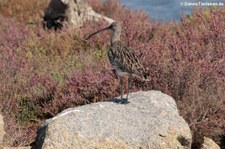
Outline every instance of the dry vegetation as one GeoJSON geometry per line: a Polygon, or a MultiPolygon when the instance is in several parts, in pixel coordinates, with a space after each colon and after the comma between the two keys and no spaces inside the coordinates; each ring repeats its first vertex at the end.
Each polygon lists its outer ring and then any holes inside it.
{"type": "MultiPolygon", "coordinates": [[[[41,19],[44,8],[48,2],[45,0],[34,1],[26,0],[17,1],[15,6],[15,0],[3,0],[0,4],[0,77],[1,84],[0,89],[0,108],[3,114],[6,125],[4,129],[8,132],[5,136],[4,143],[9,146],[21,146],[30,145],[35,137],[36,129],[44,120],[53,116],[64,109],[92,102],[108,99],[119,95],[118,81],[111,71],[106,55],[109,37],[107,32],[97,36],[88,43],[82,39],[93,31],[107,25],[102,22],[95,24],[88,22],[79,30],[64,28],[59,34],[52,31],[43,31],[41,24],[41,19]]],[[[199,148],[203,136],[207,136],[213,139],[223,148],[225,148],[225,85],[225,9],[195,10],[191,16],[182,17],[181,23],[158,23],[148,19],[147,13],[131,10],[122,6],[118,1],[108,0],[104,3],[99,0],[92,1],[87,0],[93,7],[97,11],[123,23],[123,31],[122,38],[129,46],[134,48],[141,57],[150,79],[148,83],[141,83],[137,80],[135,80],[132,87],[132,91],[141,90],[144,85],[144,90],[159,90],[170,95],[175,98],[181,115],[182,115],[189,124],[194,136],[193,148],[199,148]]]]}

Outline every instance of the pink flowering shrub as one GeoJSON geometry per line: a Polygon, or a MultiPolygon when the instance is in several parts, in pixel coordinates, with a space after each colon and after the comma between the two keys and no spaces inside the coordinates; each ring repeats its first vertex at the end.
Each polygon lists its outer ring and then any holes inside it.
{"type": "MultiPolygon", "coordinates": [[[[96,23],[87,22],[78,30],[69,28],[65,28],[59,33],[52,31],[44,31],[41,26],[41,15],[47,3],[45,0],[39,1],[33,9],[29,7],[30,3],[26,0],[18,2],[18,5],[10,5],[12,2],[7,3],[3,0],[0,11],[3,16],[0,16],[0,69],[0,77],[1,81],[0,92],[0,106],[6,125],[6,134],[4,140],[5,145],[12,146],[20,146],[30,145],[34,140],[36,134],[36,130],[45,119],[52,117],[61,111],[67,108],[110,99],[120,95],[119,87],[119,83],[112,71],[107,56],[107,50],[109,43],[111,33],[107,31],[92,37],[89,41],[84,40],[89,34],[108,25],[107,23],[101,21],[96,23]],[[32,23],[27,22],[27,16],[32,17],[32,23]],[[38,13],[33,13],[34,9],[38,13]]],[[[142,82],[136,79],[133,80],[132,91],[143,90],[159,90],[172,96],[176,101],[180,113],[188,123],[192,131],[194,137],[193,144],[193,148],[199,148],[202,142],[203,135],[213,139],[224,148],[225,128],[225,101],[224,97],[225,67],[225,8],[204,10],[194,10],[193,14],[189,16],[181,16],[181,23],[161,23],[150,20],[145,12],[131,10],[121,5],[119,1],[109,0],[103,3],[99,0],[92,1],[86,0],[98,12],[114,19],[122,24],[123,30],[121,39],[129,46],[140,56],[149,78],[149,82],[142,82]]]]}

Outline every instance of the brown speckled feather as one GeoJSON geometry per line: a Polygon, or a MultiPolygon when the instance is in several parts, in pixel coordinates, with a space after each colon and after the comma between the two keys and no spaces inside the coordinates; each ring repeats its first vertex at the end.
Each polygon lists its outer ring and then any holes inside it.
{"type": "Polygon", "coordinates": [[[108,55],[109,57],[110,62],[112,65],[116,70],[121,69],[119,70],[127,73],[132,74],[133,74],[141,78],[143,78],[144,69],[141,63],[140,62],[139,58],[134,52],[134,51],[125,45],[120,41],[116,41],[111,43],[111,47],[110,47],[108,55]]]}

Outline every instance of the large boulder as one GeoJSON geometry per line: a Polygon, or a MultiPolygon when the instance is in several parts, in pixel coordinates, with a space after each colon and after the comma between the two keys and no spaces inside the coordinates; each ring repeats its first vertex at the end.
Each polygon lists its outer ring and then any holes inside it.
{"type": "Polygon", "coordinates": [[[4,147],[3,146],[3,137],[5,133],[4,128],[4,123],[2,115],[0,113],[0,148],[4,147]]]}
{"type": "Polygon", "coordinates": [[[134,149],[138,148],[147,149],[164,149],[169,148],[173,149],[177,148],[184,149],[191,149],[192,136],[188,125],[182,117],[178,113],[175,101],[169,96],[159,91],[155,91],[141,92],[143,91],[130,94],[128,104],[121,104],[114,102],[114,100],[107,102],[101,102],[68,109],[62,112],[55,117],[46,121],[46,124],[39,130],[36,145],[32,148],[55,149],[59,148],[94,149],[124,148],[134,149]]]}
{"type": "Polygon", "coordinates": [[[44,27],[47,26],[50,30],[50,28],[55,27],[55,29],[59,28],[61,29],[62,28],[62,24],[59,22],[66,20],[69,24],[70,26],[79,27],[86,21],[89,20],[94,21],[98,21],[102,19],[112,24],[113,20],[107,17],[101,15],[97,13],[86,3],[82,0],[51,0],[49,4],[46,8],[44,12],[44,20],[46,23],[44,27]]]}

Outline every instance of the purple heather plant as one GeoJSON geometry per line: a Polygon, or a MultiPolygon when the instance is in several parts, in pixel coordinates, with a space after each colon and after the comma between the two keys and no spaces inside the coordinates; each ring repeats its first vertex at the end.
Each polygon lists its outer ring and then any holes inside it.
{"type": "MultiPolygon", "coordinates": [[[[106,100],[110,99],[119,95],[118,81],[112,72],[107,56],[107,47],[109,46],[110,32],[105,32],[90,39],[88,42],[84,40],[89,34],[108,25],[107,23],[103,22],[94,23],[86,22],[80,30],[65,28],[59,33],[48,31],[43,31],[40,25],[41,13],[32,13],[33,9],[28,7],[28,0],[18,2],[17,6],[9,5],[4,2],[4,9],[0,10],[4,16],[0,16],[0,60],[0,81],[1,79],[0,94],[1,109],[5,120],[7,132],[4,139],[4,144],[8,146],[21,146],[30,145],[34,139],[36,134],[36,128],[46,119],[52,117],[64,109],[89,103],[106,100]],[[20,21],[26,19],[28,15],[33,17],[33,26],[29,23],[20,21]]],[[[169,23],[161,23],[153,21],[149,18],[145,12],[130,10],[119,3],[119,1],[109,0],[105,2],[98,0],[93,1],[87,0],[97,12],[109,16],[123,24],[122,40],[129,46],[140,56],[150,80],[149,82],[141,82],[137,79],[134,80],[131,89],[135,91],[143,89],[146,90],[159,90],[172,96],[176,101],[180,113],[188,123],[194,135],[193,147],[198,148],[202,141],[203,136],[211,137],[224,148],[223,137],[224,139],[225,121],[224,115],[225,111],[224,87],[225,77],[225,32],[224,28],[225,24],[225,8],[202,10],[195,9],[191,16],[182,16],[180,23],[171,22],[169,23]]],[[[43,0],[38,3],[35,12],[40,12],[44,10],[43,5],[47,0],[43,0]]]]}

